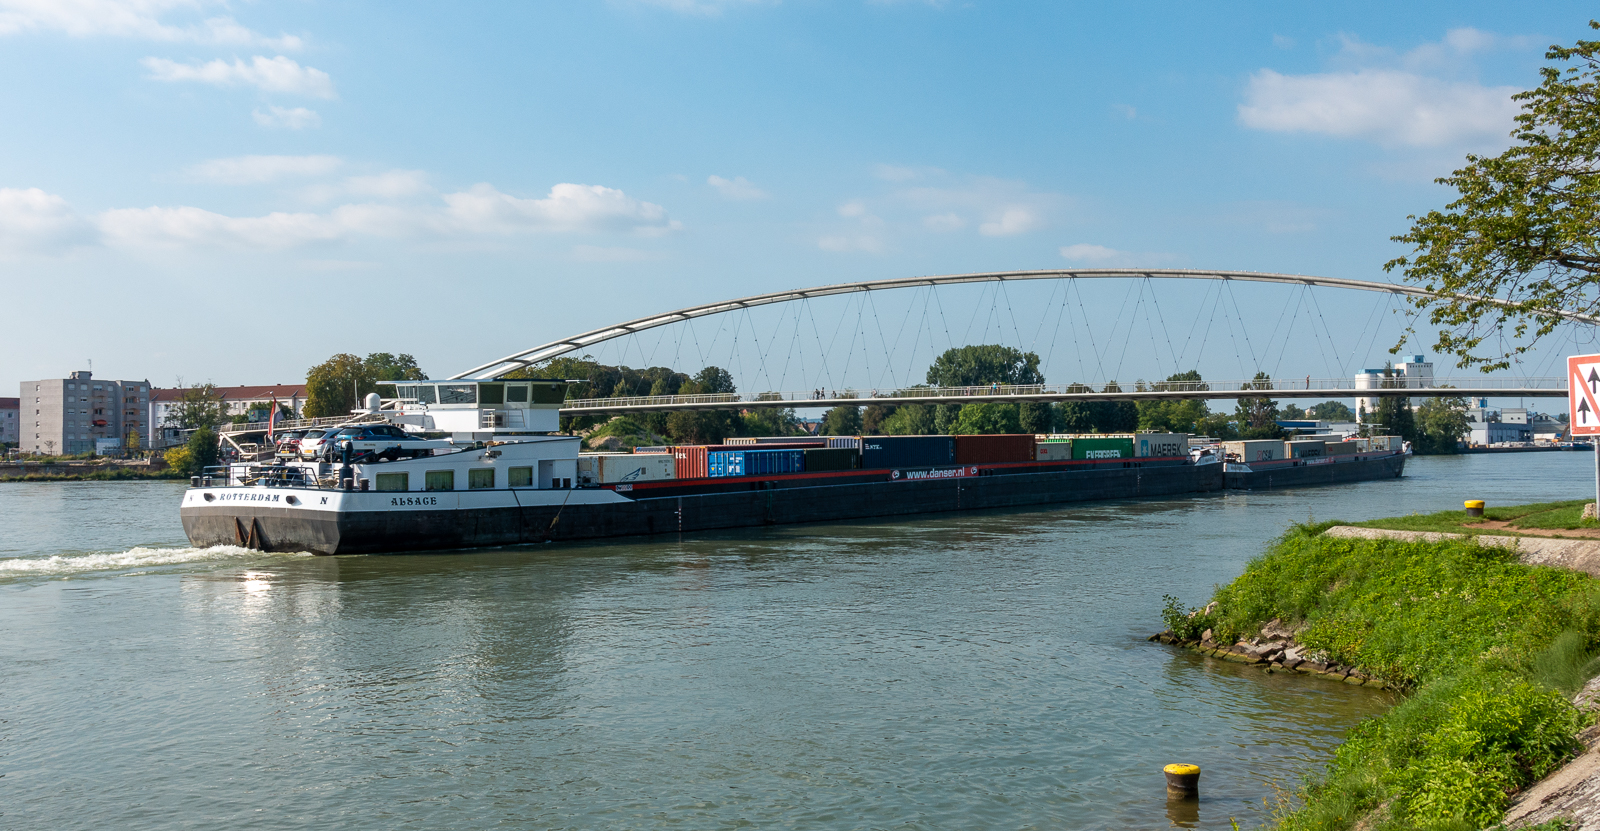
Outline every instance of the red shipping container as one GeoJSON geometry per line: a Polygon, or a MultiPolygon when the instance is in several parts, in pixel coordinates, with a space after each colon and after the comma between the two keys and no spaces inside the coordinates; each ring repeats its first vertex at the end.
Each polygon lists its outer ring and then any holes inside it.
{"type": "Polygon", "coordinates": [[[992,434],[988,435],[955,435],[955,449],[956,463],[962,465],[1035,461],[1035,436],[1031,434],[992,434]]]}
{"type": "Polygon", "coordinates": [[[675,478],[680,479],[691,479],[708,478],[708,448],[704,446],[675,446],[672,451],[674,456],[676,469],[675,478]]]}

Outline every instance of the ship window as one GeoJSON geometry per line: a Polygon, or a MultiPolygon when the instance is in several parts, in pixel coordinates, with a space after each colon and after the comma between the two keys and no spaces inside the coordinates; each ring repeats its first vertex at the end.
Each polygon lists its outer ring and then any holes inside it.
{"type": "Polygon", "coordinates": [[[486,489],[493,488],[495,483],[495,470],[491,468],[476,468],[468,470],[468,479],[469,489],[486,489]]]}
{"type": "Polygon", "coordinates": [[[542,404],[559,404],[565,402],[566,392],[566,384],[534,384],[532,388],[532,402],[542,404]]]}
{"type": "Polygon", "coordinates": [[[420,403],[427,404],[431,404],[436,403],[436,388],[432,385],[422,385],[417,387],[417,398],[420,403]]]}
{"type": "Polygon", "coordinates": [[[528,399],[528,390],[527,385],[513,384],[506,387],[506,401],[510,403],[525,403],[528,399]]]}
{"type": "Polygon", "coordinates": [[[454,490],[454,471],[448,470],[444,471],[428,471],[425,475],[425,491],[447,491],[454,490]]]}
{"type": "Polygon", "coordinates": [[[409,491],[408,473],[400,472],[398,473],[380,473],[376,475],[376,491],[409,491]]]}
{"type": "Polygon", "coordinates": [[[484,406],[498,406],[503,404],[505,389],[503,384],[479,384],[479,403],[484,406]]]}
{"type": "Polygon", "coordinates": [[[508,470],[508,486],[513,488],[518,487],[532,487],[532,467],[513,467],[508,470]]]}
{"type": "Polygon", "coordinates": [[[475,404],[477,400],[477,387],[474,383],[464,385],[439,385],[439,404],[475,404]]]}

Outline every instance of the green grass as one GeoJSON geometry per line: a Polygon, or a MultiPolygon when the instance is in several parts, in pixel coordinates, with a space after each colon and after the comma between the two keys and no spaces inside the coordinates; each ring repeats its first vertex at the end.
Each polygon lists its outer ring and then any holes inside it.
{"type": "Polygon", "coordinates": [[[1591,500],[1572,500],[1568,501],[1486,508],[1484,519],[1511,523],[1512,529],[1476,527],[1480,520],[1466,515],[1464,510],[1386,518],[1351,524],[1357,526],[1398,530],[1468,534],[1517,535],[1516,529],[1568,530],[1600,527],[1596,522],[1581,520],[1582,508],[1591,500]]]}
{"type": "MultiPolygon", "coordinates": [[[[1296,639],[1331,662],[1358,666],[1410,694],[1392,710],[1355,728],[1326,770],[1299,793],[1299,807],[1278,817],[1280,829],[1348,829],[1370,813],[1373,829],[1477,829],[1497,823],[1513,793],[1557,768],[1579,748],[1575,736],[1589,720],[1568,703],[1570,695],[1600,668],[1600,582],[1581,573],[1519,564],[1510,551],[1459,540],[1432,543],[1323,537],[1327,524],[1293,528],[1232,583],[1215,592],[1216,610],[1189,623],[1217,630],[1219,640],[1257,634],[1262,623],[1277,618],[1301,630],[1296,639]]],[[[1535,506],[1507,518],[1532,517],[1571,506],[1535,506]]]]}

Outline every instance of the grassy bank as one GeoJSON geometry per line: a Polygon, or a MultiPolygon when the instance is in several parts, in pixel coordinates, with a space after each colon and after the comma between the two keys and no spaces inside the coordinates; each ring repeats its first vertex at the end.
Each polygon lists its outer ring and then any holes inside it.
{"type": "Polygon", "coordinates": [[[1522,531],[1565,530],[1600,527],[1595,521],[1581,519],[1583,508],[1591,500],[1569,501],[1486,508],[1482,518],[1469,517],[1464,511],[1448,511],[1387,518],[1352,524],[1357,526],[1400,530],[1470,534],[1515,535],[1522,531]]]}
{"type": "Polygon", "coordinates": [[[31,472],[18,476],[8,476],[0,477],[0,483],[13,482],[93,481],[186,480],[188,476],[171,470],[151,471],[137,471],[118,468],[69,473],[48,471],[31,472]]]}
{"type": "Polygon", "coordinates": [[[1511,552],[1460,540],[1432,543],[1321,537],[1328,524],[1293,528],[1232,583],[1216,591],[1212,611],[1189,618],[1168,614],[1173,632],[1189,638],[1210,627],[1220,642],[1255,635],[1264,622],[1277,619],[1296,630],[1295,641],[1332,662],[1359,667],[1409,693],[1393,710],[1354,729],[1326,770],[1299,793],[1299,808],[1279,816],[1279,829],[1349,829],[1365,817],[1371,829],[1477,829],[1498,821],[1514,793],[1558,768],[1580,747],[1575,737],[1588,720],[1569,703],[1570,695],[1600,668],[1594,649],[1600,642],[1600,582],[1583,574],[1518,564],[1511,552]]]}

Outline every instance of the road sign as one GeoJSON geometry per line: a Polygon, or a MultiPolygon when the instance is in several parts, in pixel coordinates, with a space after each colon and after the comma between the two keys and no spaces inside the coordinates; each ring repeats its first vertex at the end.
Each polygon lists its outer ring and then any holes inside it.
{"type": "Polygon", "coordinates": [[[1582,355],[1567,357],[1567,370],[1569,389],[1569,423],[1571,435],[1600,435],[1600,399],[1600,355],[1582,355]]]}

